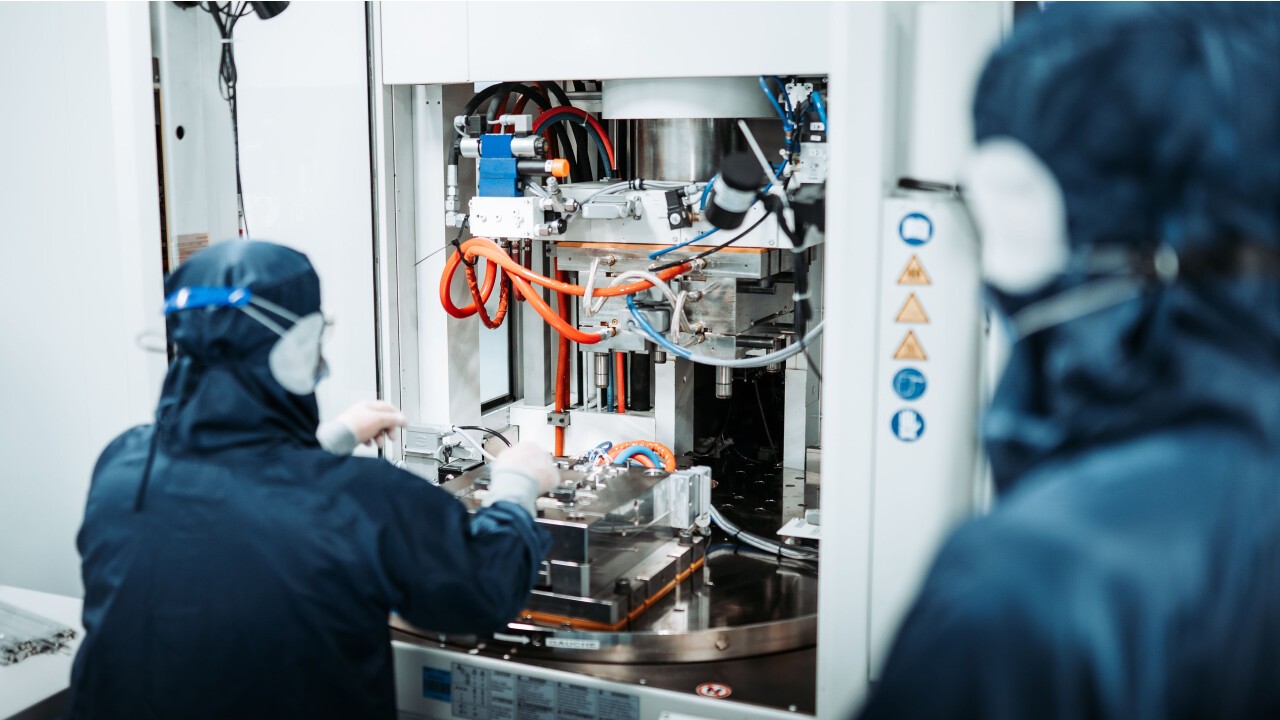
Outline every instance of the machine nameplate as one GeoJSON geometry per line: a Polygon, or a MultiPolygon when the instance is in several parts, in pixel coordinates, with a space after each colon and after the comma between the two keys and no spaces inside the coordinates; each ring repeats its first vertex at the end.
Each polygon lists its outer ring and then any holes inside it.
{"type": "Polygon", "coordinates": [[[640,703],[638,696],[512,673],[497,671],[460,663],[452,663],[452,712],[455,717],[470,720],[496,720],[500,718],[527,718],[531,720],[639,720],[640,703]]]}

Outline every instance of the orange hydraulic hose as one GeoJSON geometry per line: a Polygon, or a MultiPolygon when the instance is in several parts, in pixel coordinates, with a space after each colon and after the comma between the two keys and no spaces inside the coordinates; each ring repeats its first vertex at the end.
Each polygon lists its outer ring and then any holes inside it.
{"type": "MultiPolygon", "coordinates": [[[[644,455],[638,454],[627,459],[633,460],[639,463],[646,468],[654,468],[655,464],[651,459],[644,455]]],[[[609,464],[610,462],[607,457],[601,457],[599,464],[609,464]]]]}
{"type": "MultiPolygon", "coordinates": [[[[448,314],[459,319],[471,316],[477,312],[475,303],[458,308],[451,300],[451,289],[452,279],[457,266],[461,262],[462,252],[452,254],[446,264],[445,272],[442,274],[440,288],[440,298],[442,305],[448,314]]],[[[499,266],[491,261],[486,261],[486,271],[483,286],[480,292],[482,299],[486,302],[493,288],[499,266]]]]}
{"type": "MultiPolygon", "coordinates": [[[[568,406],[568,341],[589,345],[599,343],[605,336],[599,332],[583,332],[569,321],[569,295],[586,296],[585,287],[567,283],[567,274],[557,269],[555,280],[529,270],[513,258],[490,239],[477,237],[467,240],[446,262],[439,289],[442,306],[450,316],[460,319],[478,313],[486,327],[495,328],[501,325],[509,309],[509,300],[513,287],[516,299],[526,301],[561,337],[557,384],[563,383],[563,392],[557,389],[558,413],[568,406]],[[469,305],[458,307],[451,301],[451,282],[459,264],[467,265],[464,272],[472,301],[469,305]],[[489,317],[485,304],[499,275],[501,280],[499,307],[494,317],[489,317]],[[559,313],[553,310],[531,283],[535,283],[558,292],[559,313]],[[476,256],[487,260],[483,287],[478,287],[474,265],[476,256]]],[[[593,294],[599,297],[610,297],[640,292],[653,286],[647,280],[624,285],[599,288],[593,294]]],[[[618,412],[625,413],[624,359],[620,353],[617,358],[618,394],[618,412]]],[[[685,263],[657,273],[664,282],[689,270],[691,266],[685,263]]],[[[563,455],[564,429],[558,426],[555,431],[557,455],[563,455]]],[[[674,468],[674,458],[668,463],[674,468]]]]}
{"type": "Polygon", "coordinates": [[[654,468],[655,466],[654,462],[646,456],[642,455],[635,455],[628,459],[635,460],[640,463],[643,467],[648,468],[654,468]]]}
{"type": "Polygon", "coordinates": [[[501,325],[508,311],[509,299],[511,284],[508,276],[499,269],[498,274],[502,275],[498,309],[491,319],[485,306],[488,295],[482,295],[477,282],[475,268],[471,265],[464,265],[465,278],[473,301],[473,305],[483,324],[490,329],[495,329],[501,325]]]}
{"type": "Polygon", "coordinates": [[[617,399],[617,412],[622,415],[626,410],[626,386],[624,380],[624,352],[618,352],[614,354],[616,359],[615,366],[615,392],[617,399]]]}
{"type": "MultiPolygon", "coordinates": [[[[462,252],[469,259],[479,256],[496,262],[509,273],[557,292],[581,297],[585,295],[585,287],[549,278],[534,272],[519,264],[489,238],[474,237],[461,244],[462,252]]],[[[593,297],[613,297],[629,295],[651,288],[651,283],[642,280],[624,285],[599,287],[593,290],[593,297]]],[[[688,262],[656,273],[664,282],[688,271],[690,267],[688,262]]],[[[462,259],[456,253],[448,260],[444,271],[446,276],[451,276],[462,259]]]]}
{"type": "MultiPolygon", "coordinates": [[[[574,342],[581,344],[594,344],[601,341],[602,336],[595,333],[585,333],[574,327],[561,316],[551,309],[534,288],[519,277],[510,276],[511,281],[515,287],[546,322],[562,336],[574,342]]],[[[560,295],[567,304],[568,300],[564,295],[560,295]]]]}
{"type": "MultiPolygon", "coordinates": [[[[554,401],[556,413],[563,413],[568,403],[570,375],[569,339],[565,334],[561,333],[558,350],[558,362],[554,401]]],[[[563,294],[558,294],[558,318],[568,326],[570,309],[568,297],[563,294]]],[[[555,429],[555,456],[560,457],[564,455],[565,430],[563,426],[557,425],[555,429]]],[[[537,308],[541,298],[537,297],[537,303],[531,299],[536,296],[536,291],[530,288],[529,295],[531,303],[537,308]]],[[[556,268],[555,272],[558,278],[563,278],[565,274],[556,268]]]]}
{"type": "MultiPolygon", "coordinates": [[[[640,440],[634,440],[613,445],[608,452],[608,462],[612,463],[624,449],[637,445],[642,446],[653,451],[662,459],[665,471],[672,472],[676,471],[676,461],[673,451],[665,445],[656,442],[640,440]]],[[[648,459],[641,455],[637,455],[630,458],[643,462],[648,459]]]]}
{"type": "MultiPolygon", "coordinates": [[[[580,344],[596,344],[602,339],[598,333],[587,333],[579,330],[554,311],[533,289],[530,283],[535,283],[564,295],[585,296],[585,288],[565,281],[563,272],[554,279],[536,273],[523,266],[490,239],[476,237],[462,244],[460,253],[455,253],[448,258],[442,277],[440,289],[441,301],[447,313],[456,318],[463,318],[480,312],[492,289],[495,278],[501,270],[504,286],[507,281],[513,284],[518,297],[527,300],[545,321],[559,333],[580,344]],[[484,286],[474,293],[472,304],[460,308],[453,304],[449,292],[453,275],[464,260],[473,262],[477,256],[487,259],[484,286]]],[[[612,297],[640,292],[653,286],[646,280],[625,285],[603,287],[594,291],[594,295],[600,297],[612,297]]],[[[686,263],[663,271],[657,275],[665,281],[687,271],[691,266],[686,263]]]]}

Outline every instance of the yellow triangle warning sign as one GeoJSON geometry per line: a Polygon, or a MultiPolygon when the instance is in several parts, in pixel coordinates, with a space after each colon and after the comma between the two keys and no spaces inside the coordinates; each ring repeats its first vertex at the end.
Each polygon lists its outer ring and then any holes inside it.
{"type": "Polygon", "coordinates": [[[924,311],[916,295],[911,293],[894,320],[898,323],[928,323],[929,319],[927,315],[924,311]]]}
{"type": "Polygon", "coordinates": [[[897,281],[897,285],[931,285],[931,280],[925,271],[917,256],[913,255],[907,266],[900,275],[897,281]]]}
{"type": "Polygon", "coordinates": [[[899,346],[893,357],[896,360],[910,360],[923,361],[928,359],[922,346],[913,331],[909,331],[907,335],[899,346]]]}

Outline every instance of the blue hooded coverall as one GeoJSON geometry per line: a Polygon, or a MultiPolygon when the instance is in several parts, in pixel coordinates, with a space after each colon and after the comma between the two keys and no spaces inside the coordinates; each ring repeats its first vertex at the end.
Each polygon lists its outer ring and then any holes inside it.
{"type": "MultiPolygon", "coordinates": [[[[68,713],[70,718],[390,718],[396,716],[388,616],[393,610],[417,626],[439,632],[492,632],[517,615],[535,580],[548,540],[522,507],[501,501],[471,516],[458,501],[426,481],[378,459],[333,456],[320,448],[315,437],[319,417],[315,396],[287,393],[271,376],[266,357],[278,336],[235,308],[182,310],[168,317],[169,338],[179,352],[166,378],[155,424],[130,429],[111,443],[96,464],[79,541],[85,590],[84,641],[74,663],[68,713]]],[[[167,294],[188,286],[243,287],[301,316],[320,310],[319,281],[305,255],[263,242],[231,241],[211,247],[186,261],[166,282],[167,294]]]]}
{"type": "MultiPolygon", "coordinates": [[[[1019,27],[988,64],[975,99],[977,139],[1005,136],[1019,140],[1045,161],[1063,188],[1072,247],[1121,246],[1149,252],[1161,244],[1202,261],[1169,284],[1154,283],[1133,300],[1074,319],[1017,342],[985,422],[986,441],[1000,499],[991,514],[962,525],[944,545],[901,627],[863,718],[1123,719],[1280,717],[1280,272],[1273,258],[1280,247],[1280,9],[1270,3],[1240,5],[1059,3],[1019,27]],[[1230,262],[1233,253],[1246,246],[1271,250],[1270,263],[1230,262]]],[[[998,297],[1005,314],[1089,280],[1071,272],[1033,297],[998,297]]]]}

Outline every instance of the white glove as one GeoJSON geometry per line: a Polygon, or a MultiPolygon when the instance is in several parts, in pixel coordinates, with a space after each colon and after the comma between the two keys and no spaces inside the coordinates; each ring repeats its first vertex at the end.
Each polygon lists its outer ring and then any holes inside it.
{"type": "Polygon", "coordinates": [[[498,455],[491,468],[489,492],[484,502],[485,507],[502,500],[522,505],[531,515],[536,515],[536,498],[554,489],[559,483],[559,473],[549,452],[532,442],[520,442],[498,455]]]}
{"type": "Polygon", "coordinates": [[[353,405],[334,419],[321,424],[317,430],[317,438],[323,448],[334,455],[350,455],[358,445],[376,443],[379,448],[384,447],[384,438],[395,439],[395,428],[407,426],[407,419],[395,406],[383,401],[362,401],[353,405]]]}

